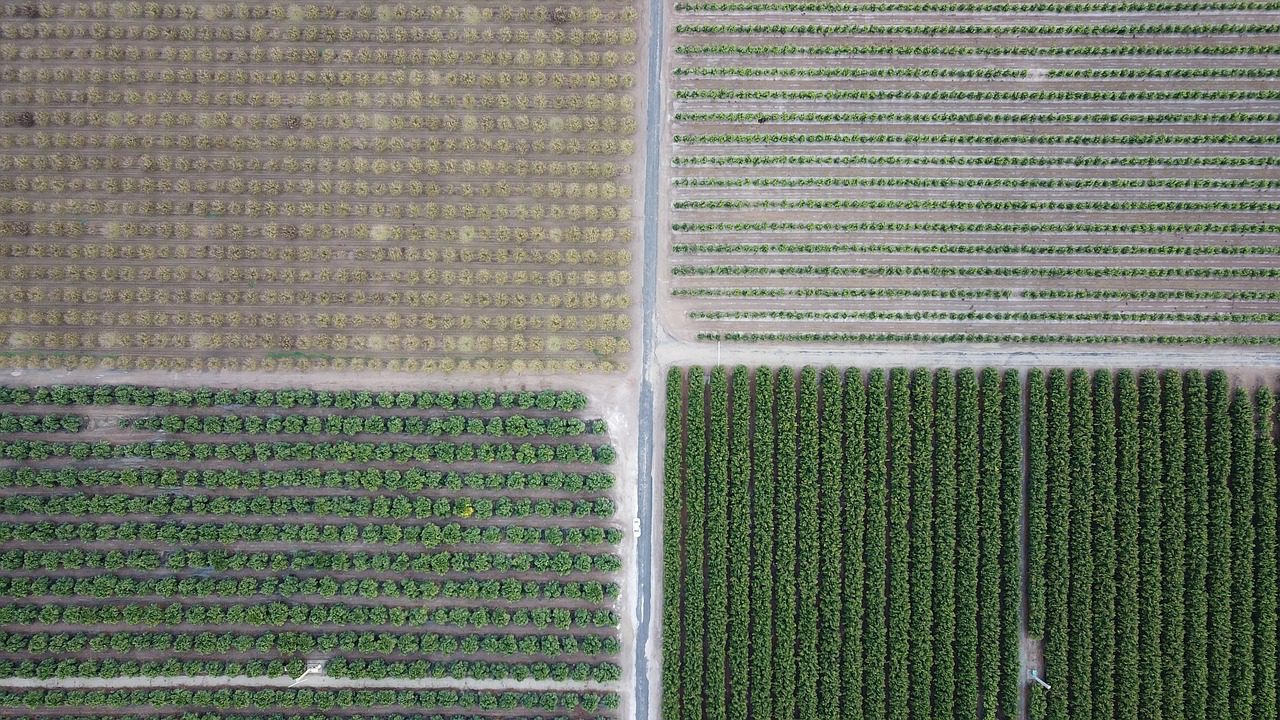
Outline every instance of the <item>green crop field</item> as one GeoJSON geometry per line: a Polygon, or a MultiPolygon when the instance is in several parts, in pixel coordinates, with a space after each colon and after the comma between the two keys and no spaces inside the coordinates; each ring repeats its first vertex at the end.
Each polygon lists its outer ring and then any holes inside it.
{"type": "Polygon", "coordinates": [[[365,712],[546,714],[582,717],[610,716],[618,704],[620,529],[614,519],[613,451],[604,422],[586,415],[585,398],[576,392],[401,392],[175,389],[134,386],[0,387],[0,679],[171,677],[178,683],[164,690],[65,691],[46,689],[0,691],[0,706],[77,713],[138,705],[174,715],[212,705],[256,712],[273,707],[303,713],[330,708],[365,712]],[[315,661],[333,678],[428,681],[399,691],[185,688],[190,678],[233,676],[262,680],[296,677],[315,661]],[[461,680],[501,680],[497,690],[462,690],[461,680]]]}
{"type": "Polygon", "coordinates": [[[692,367],[667,373],[664,465],[662,717],[740,720],[747,718],[1014,718],[1029,702],[1029,718],[1275,718],[1277,629],[1275,401],[1271,388],[1233,387],[1222,372],[1042,371],[768,369],[692,367]],[[1053,685],[1047,693],[1028,679],[1029,669],[1053,685]]]}

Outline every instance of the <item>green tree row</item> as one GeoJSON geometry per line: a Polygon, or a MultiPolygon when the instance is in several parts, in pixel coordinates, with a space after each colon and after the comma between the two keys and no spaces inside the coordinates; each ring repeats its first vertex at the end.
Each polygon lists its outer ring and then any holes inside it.
{"type": "Polygon", "coordinates": [[[576,412],[586,408],[586,396],[576,391],[449,391],[386,392],[346,390],[332,391],[301,389],[264,390],[199,388],[195,390],[129,385],[24,386],[0,385],[0,404],[83,405],[114,405],[194,407],[254,406],[258,407],[363,409],[376,407],[382,409],[512,409],[576,412]]]}
{"type": "Polygon", "coordinates": [[[56,469],[23,466],[0,468],[0,487],[92,487],[203,488],[263,490],[298,487],[352,490],[401,490],[417,493],[430,489],[515,490],[547,490],[573,492],[596,492],[611,489],[615,481],[611,474],[598,472],[584,474],[558,471],[547,472],[467,473],[427,471],[420,468],[396,469],[367,468],[360,470],[323,470],[319,468],[294,468],[282,470],[238,469],[125,468],[121,469],[70,467],[56,469]]]}

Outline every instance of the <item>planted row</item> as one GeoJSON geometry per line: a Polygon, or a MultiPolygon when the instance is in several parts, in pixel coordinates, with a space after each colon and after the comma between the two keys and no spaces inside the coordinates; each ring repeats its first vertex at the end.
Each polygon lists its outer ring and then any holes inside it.
{"type": "Polygon", "coordinates": [[[470,490],[548,490],[574,492],[610,490],[614,482],[613,475],[598,472],[585,474],[557,471],[545,472],[469,473],[427,471],[420,468],[409,468],[405,470],[370,468],[359,470],[322,470],[318,468],[294,468],[285,470],[231,469],[130,468],[112,469],[77,466],[57,469],[26,467],[0,467],[0,487],[81,487],[216,488],[258,490],[296,487],[375,491],[385,489],[417,493],[429,489],[470,490]]]}
{"type": "Polygon", "coordinates": [[[197,460],[235,460],[243,463],[281,461],[325,461],[355,463],[384,462],[437,462],[441,463],[472,462],[535,464],[563,463],[610,464],[617,455],[609,445],[572,444],[450,443],[413,444],[400,442],[282,442],[192,443],[181,441],[162,441],[115,444],[107,442],[55,442],[39,440],[0,440],[0,456],[17,460],[41,460],[68,456],[76,460],[131,458],[186,461],[197,460]]]}
{"type": "Polygon", "coordinates": [[[24,386],[0,386],[0,404],[111,405],[198,407],[246,406],[291,408],[304,407],[351,409],[373,408],[388,409],[508,409],[512,408],[567,412],[575,412],[586,408],[586,396],[576,391],[448,391],[386,392],[346,390],[332,391],[301,389],[264,390],[199,388],[194,390],[130,385],[24,386]]]}

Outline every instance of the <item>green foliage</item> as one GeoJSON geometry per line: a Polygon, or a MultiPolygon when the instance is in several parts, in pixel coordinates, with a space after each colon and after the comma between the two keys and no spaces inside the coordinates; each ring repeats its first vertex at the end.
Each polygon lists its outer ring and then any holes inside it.
{"type": "Polygon", "coordinates": [[[683,455],[683,375],[679,368],[672,367],[668,372],[666,382],[665,431],[663,486],[663,644],[661,713],[664,718],[677,719],[682,696],[681,683],[681,666],[683,609],[681,605],[684,569],[682,563],[683,455]]]}
{"type": "Polygon", "coordinates": [[[1068,542],[1069,546],[1068,629],[1070,644],[1068,651],[1069,715],[1075,720],[1090,720],[1092,711],[1092,605],[1094,573],[1092,552],[1093,496],[1093,442],[1094,422],[1091,380],[1085,370],[1075,370],[1070,375],[1069,408],[1069,460],[1070,492],[1068,542]]]}
{"type": "Polygon", "coordinates": [[[1092,528],[1093,587],[1092,594],[1092,629],[1093,653],[1091,670],[1092,688],[1092,716],[1096,718],[1110,718],[1114,711],[1115,697],[1114,674],[1115,670],[1116,538],[1116,497],[1117,485],[1115,392],[1113,378],[1109,370],[1097,370],[1093,376],[1093,482],[1094,500],[1092,528]]]}
{"type": "Polygon", "coordinates": [[[890,720],[906,720],[909,716],[909,689],[911,682],[909,661],[911,634],[910,562],[911,474],[910,389],[907,372],[903,367],[890,370],[889,391],[890,477],[888,491],[887,656],[886,666],[887,678],[886,715],[890,720]]]}
{"type": "Polygon", "coordinates": [[[705,685],[706,705],[704,709],[706,720],[724,720],[726,711],[724,692],[726,671],[728,579],[727,575],[729,478],[728,388],[726,371],[722,365],[711,370],[707,407],[707,425],[708,433],[706,475],[706,634],[705,685]]]}
{"type": "Polygon", "coordinates": [[[935,397],[934,453],[932,461],[934,470],[933,487],[934,514],[933,551],[933,595],[932,616],[934,625],[932,655],[933,713],[937,718],[955,718],[956,654],[956,557],[957,553],[956,478],[956,399],[955,378],[950,370],[937,370],[934,375],[935,397]]]}
{"type": "Polygon", "coordinates": [[[700,366],[688,369],[686,397],[685,456],[685,492],[684,533],[685,567],[683,590],[684,643],[681,687],[682,717],[701,718],[704,710],[705,677],[704,668],[706,633],[704,564],[706,541],[706,429],[705,425],[706,391],[705,373],[700,366]]]}
{"type": "Polygon", "coordinates": [[[956,676],[955,708],[956,718],[976,716],[979,711],[978,661],[979,565],[979,419],[977,375],[968,368],[959,370],[956,379],[957,498],[956,587],[956,635],[955,654],[956,676]]]}
{"type": "Polygon", "coordinates": [[[865,616],[863,640],[864,652],[864,718],[885,718],[886,698],[887,629],[884,614],[879,610],[887,606],[887,553],[886,538],[888,518],[888,440],[886,378],[883,369],[873,368],[868,373],[866,390],[865,441],[866,463],[866,497],[864,547],[865,592],[863,605],[865,616]]]}
{"type": "Polygon", "coordinates": [[[822,715],[827,718],[842,706],[844,688],[841,680],[843,633],[842,618],[844,590],[844,541],[842,537],[844,502],[844,444],[848,441],[844,434],[844,394],[839,371],[829,367],[821,371],[821,418],[819,424],[819,462],[816,498],[819,536],[813,559],[819,574],[817,584],[817,646],[814,661],[818,663],[819,675],[815,698],[822,698],[822,715]]]}
{"type": "Polygon", "coordinates": [[[796,580],[797,521],[797,408],[795,371],[783,366],[776,373],[776,443],[775,448],[776,468],[774,510],[775,515],[774,570],[775,574],[774,601],[775,628],[773,666],[773,705],[775,717],[794,717],[798,701],[796,688],[797,674],[797,591],[796,580]]]}
{"type": "Polygon", "coordinates": [[[775,453],[774,434],[771,429],[775,427],[773,372],[766,368],[759,368],[754,373],[754,432],[752,440],[752,474],[753,484],[752,503],[751,634],[750,646],[751,662],[750,707],[762,717],[771,717],[773,705],[773,663],[772,658],[774,630],[773,594],[774,586],[774,527],[773,502],[775,491],[775,453]]]}
{"type": "Polygon", "coordinates": [[[1255,519],[1254,504],[1255,420],[1252,400],[1245,390],[1238,388],[1232,394],[1229,408],[1231,445],[1232,449],[1230,470],[1232,539],[1231,564],[1231,610],[1232,628],[1230,682],[1230,711],[1233,717],[1254,717],[1254,680],[1255,592],[1254,571],[1255,519]]]}
{"type": "Polygon", "coordinates": [[[752,522],[750,491],[752,476],[751,449],[751,375],[744,365],[732,369],[732,427],[730,433],[729,487],[728,572],[728,639],[727,658],[730,675],[727,720],[746,720],[748,708],[750,624],[752,596],[760,590],[752,585],[751,568],[752,522]]]}
{"type": "Polygon", "coordinates": [[[1206,452],[1207,392],[1204,375],[1192,369],[1185,376],[1185,403],[1184,434],[1186,445],[1185,468],[1185,581],[1184,610],[1186,621],[1184,663],[1184,710],[1188,717],[1205,717],[1207,712],[1207,624],[1208,502],[1208,464],[1206,452]]]}
{"type": "Polygon", "coordinates": [[[796,651],[796,716],[802,720],[816,720],[818,713],[818,684],[820,672],[818,650],[818,609],[820,548],[819,483],[820,443],[817,372],[806,365],[799,374],[798,415],[796,438],[797,489],[796,522],[796,578],[797,602],[796,651]]]}
{"type": "MultiPolygon", "coordinates": [[[[1070,450],[1071,446],[1069,393],[1066,372],[1055,368],[1049,372],[1047,391],[1048,420],[1047,425],[1047,535],[1043,577],[1054,580],[1045,583],[1044,675],[1049,683],[1068,681],[1069,623],[1069,582],[1062,581],[1071,577],[1070,533],[1071,507],[1070,450]]],[[[1071,693],[1048,693],[1045,717],[1049,720],[1065,720],[1069,717],[1068,704],[1071,693]]]]}
{"type": "MultiPolygon", "coordinates": [[[[910,433],[911,443],[910,466],[910,618],[915,627],[934,627],[933,605],[934,491],[934,391],[932,374],[924,369],[916,369],[910,375],[910,433]]],[[[909,676],[914,679],[910,684],[909,712],[911,718],[930,719],[934,717],[932,683],[923,680],[932,677],[934,633],[914,632],[910,637],[909,676]]]]}
{"type": "Polygon", "coordinates": [[[997,711],[999,699],[999,685],[1001,622],[1000,562],[1001,478],[1002,402],[999,374],[993,368],[984,368],[981,373],[981,430],[978,520],[979,545],[978,586],[979,631],[978,660],[980,671],[980,698],[983,717],[993,717],[997,711]]]}
{"type": "Polygon", "coordinates": [[[1184,698],[1185,592],[1186,559],[1185,555],[1186,525],[1185,477],[1186,457],[1183,386],[1182,376],[1175,371],[1166,371],[1163,375],[1161,450],[1164,469],[1162,484],[1161,578],[1162,582],[1161,618],[1162,622],[1161,657],[1162,717],[1180,718],[1185,716],[1184,698]]]}
{"type": "Polygon", "coordinates": [[[843,418],[844,452],[842,487],[843,501],[840,538],[842,542],[843,576],[840,624],[844,630],[841,647],[840,675],[842,680],[840,720],[860,720],[864,717],[863,692],[865,671],[864,660],[865,575],[864,541],[866,513],[867,454],[864,430],[866,425],[867,399],[862,372],[857,369],[847,369],[844,376],[843,418]]]}
{"type": "Polygon", "coordinates": [[[1228,410],[1230,391],[1228,379],[1222,371],[1212,371],[1208,377],[1207,404],[1208,411],[1207,444],[1208,483],[1207,628],[1208,643],[1206,664],[1208,669],[1206,719],[1211,720],[1227,720],[1232,717],[1231,702],[1232,601],[1231,597],[1233,540],[1231,519],[1232,501],[1231,475],[1232,463],[1232,445],[1228,410]]]}

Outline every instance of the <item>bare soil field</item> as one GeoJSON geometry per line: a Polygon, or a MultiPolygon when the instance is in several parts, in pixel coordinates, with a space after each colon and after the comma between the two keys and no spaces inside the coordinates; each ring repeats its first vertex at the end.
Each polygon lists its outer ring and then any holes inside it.
{"type": "Polygon", "coordinates": [[[290,4],[7,4],[0,15],[0,238],[5,289],[0,322],[0,361],[8,365],[158,369],[277,370],[302,369],[567,373],[624,368],[631,347],[631,248],[637,226],[632,167],[637,152],[639,14],[629,2],[486,3],[427,6],[339,2],[321,7],[290,4]]]}
{"type": "Polygon", "coordinates": [[[735,340],[756,343],[926,342],[932,337],[1003,344],[1156,342],[1276,344],[1278,340],[1280,199],[1280,75],[1274,71],[1279,13],[1258,6],[1199,9],[1083,6],[933,7],[924,12],[884,4],[683,3],[676,8],[668,37],[670,158],[667,329],[679,340],[735,340]]]}

